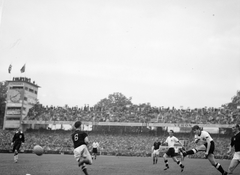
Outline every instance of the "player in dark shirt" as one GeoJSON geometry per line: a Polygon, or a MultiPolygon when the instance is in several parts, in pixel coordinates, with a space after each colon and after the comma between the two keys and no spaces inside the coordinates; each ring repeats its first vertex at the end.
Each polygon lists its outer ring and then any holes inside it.
{"type": "Polygon", "coordinates": [[[240,162],[240,126],[237,124],[232,127],[232,130],[234,134],[234,136],[232,136],[230,145],[228,153],[231,153],[232,152],[232,148],[234,148],[235,151],[232,159],[229,166],[228,171],[229,174],[232,174],[235,168],[237,167],[240,162]]]}
{"type": "Polygon", "coordinates": [[[81,131],[81,122],[79,121],[76,122],[75,122],[74,126],[76,130],[74,132],[71,136],[73,142],[74,148],[74,156],[78,162],[79,167],[81,167],[85,175],[88,175],[87,168],[86,169],[86,164],[92,165],[92,159],[87,147],[88,142],[89,142],[87,133],[83,131],[81,131]]]}
{"type": "Polygon", "coordinates": [[[17,130],[14,135],[12,139],[12,141],[11,145],[13,145],[14,161],[16,164],[18,161],[18,153],[20,152],[20,148],[23,143],[24,145],[25,139],[24,134],[21,130],[17,130]]]}
{"type": "Polygon", "coordinates": [[[158,161],[159,151],[161,144],[161,143],[157,137],[156,140],[153,145],[152,148],[153,153],[152,154],[153,160],[153,164],[157,164],[158,161]]]}

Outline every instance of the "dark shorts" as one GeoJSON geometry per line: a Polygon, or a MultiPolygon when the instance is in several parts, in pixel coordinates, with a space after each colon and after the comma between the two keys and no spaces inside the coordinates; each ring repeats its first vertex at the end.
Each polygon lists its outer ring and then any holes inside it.
{"type": "Polygon", "coordinates": [[[176,156],[175,149],[173,148],[169,148],[166,153],[167,156],[172,157],[176,156]]]}
{"type": "Polygon", "coordinates": [[[93,148],[92,151],[92,153],[97,153],[97,148],[93,148]]]}
{"type": "Polygon", "coordinates": [[[15,152],[15,149],[18,153],[19,151],[21,146],[21,142],[16,142],[15,144],[14,142],[13,148],[13,152],[15,152]]]}
{"type": "MultiPolygon", "coordinates": [[[[214,141],[211,141],[210,144],[209,154],[213,154],[215,149],[215,145],[214,141]]],[[[207,150],[207,143],[204,144],[204,145],[206,148],[207,150]]]]}

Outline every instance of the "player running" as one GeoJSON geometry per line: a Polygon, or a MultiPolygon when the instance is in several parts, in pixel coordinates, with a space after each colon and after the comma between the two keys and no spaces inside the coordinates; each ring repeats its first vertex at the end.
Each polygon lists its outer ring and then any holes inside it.
{"type": "Polygon", "coordinates": [[[192,131],[194,132],[195,136],[195,143],[198,143],[200,140],[203,144],[199,146],[198,146],[195,148],[187,151],[183,151],[183,153],[184,157],[188,155],[191,155],[196,153],[200,151],[205,151],[205,156],[216,169],[222,173],[222,175],[227,175],[227,173],[222,167],[220,163],[217,163],[214,157],[214,152],[215,146],[214,141],[208,132],[206,131],[201,130],[201,129],[198,125],[194,125],[196,126],[193,126],[192,131]]]}
{"type": "Polygon", "coordinates": [[[169,168],[167,157],[172,157],[173,161],[174,161],[180,166],[181,170],[182,173],[184,169],[184,165],[181,162],[181,161],[176,158],[177,154],[175,152],[175,146],[173,146],[177,143],[181,145],[182,146],[183,146],[179,140],[174,135],[173,137],[174,132],[175,131],[171,130],[169,131],[169,135],[164,143],[167,143],[168,145],[168,149],[167,151],[163,156],[166,168],[165,166],[164,170],[170,169],[169,168]]]}
{"type": "Polygon", "coordinates": [[[78,162],[79,168],[80,166],[85,175],[88,175],[87,169],[85,165],[87,164],[91,165],[92,163],[92,159],[87,147],[88,142],[89,142],[87,133],[86,133],[83,131],[81,131],[81,123],[82,122],[79,121],[75,122],[74,126],[76,130],[75,131],[72,135],[72,138],[74,146],[74,156],[78,162]]]}
{"type": "Polygon", "coordinates": [[[232,148],[234,148],[234,152],[235,151],[232,159],[229,166],[228,171],[229,174],[232,174],[234,170],[238,165],[240,162],[240,127],[237,123],[236,125],[232,127],[232,132],[233,130],[234,135],[231,139],[230,148],[229,146],[229,151],[226,153],[230,153],[232,152],[232,148]]]}
{"type": "Polygon", "coordinates": [[[153,145],[152,148],[152,152],[153,150],[152,154],[153,160],[153,164],[157,164],[160,150],[159,151],[161,144],[161,143],[157,137],[156,140],[153,145]]]}
{"type": "Polygon", "coordinates": [[[14,162],[17,163],[18,161],[18,153],[20,152],[20,148],[22,144],[23,145],[25,141],[24,133],[20,130],[20,127],[15,133],[12,139],[12,143],[11,144],[13,147],[14,158],[14,162]]]}

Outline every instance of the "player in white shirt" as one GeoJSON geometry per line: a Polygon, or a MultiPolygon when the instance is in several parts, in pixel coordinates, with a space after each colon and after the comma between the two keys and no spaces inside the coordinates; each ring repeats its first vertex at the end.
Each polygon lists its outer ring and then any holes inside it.
{"type": "Polygon", "coordinates": [[[174,136],[173,135],[174,131],[172,130],[170,130],[169,133],[169,135],[164,143],[167,143],[168,145],[168,149],[167,151],[163,156],[165,164],[165,166],[166,166],[164,170],[170,169],[169,168],[167,157],[172,157],[173,161],[174,161],[180,166],[181,170],[181,173],[184,169],[184,165],[181,162],[181,161],[176,158],[177,154],[175,152],[175,143],[180,143],[178,144],[182,145],[178,139],[174,136]]]}
{"type": "Polygon", "coordinates": [[[192,131],[194,132],[195,136],[195,143],[201,142],[202,144],[193,149],[186,151],[183,152],[184,157],[188,155],[191,155],[196,153],[200,151],[205,151],[205,156],[216,169],[222,173],[222,175],[227,175],[227,172],[222,168],[221,164],[217,163],[214,157],[214,153],[215,145],[213,140],[209,133],[206,131],[201,130],[201,129],[198,125],[194,125],[196,126],[193,126],[192,131]]]}
{"type": "Polygon", "coordinates": [[[96,159],[98,151],[99,145],[99,143],[95,141],[94,141],[92,145],[92,157],[94,157],[96,159]]]}

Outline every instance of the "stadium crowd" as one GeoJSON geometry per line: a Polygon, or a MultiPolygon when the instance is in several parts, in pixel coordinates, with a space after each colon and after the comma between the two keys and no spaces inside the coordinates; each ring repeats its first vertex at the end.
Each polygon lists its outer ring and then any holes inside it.
{"type": "Polygon", "coordinates": [[[83,121],[100,122],[125,122],[146,123],[150,122],[167,123],[189,123],[196,124],[194,123],[203,124],[229,124],[240,123],[240,109],[233,110],[225,108],[212,108],[190,109],[186,109],[166,108],[158,108],[154,107],[142,108],[135,105],[119,109],[113,108],[105,109],[107,108],[97,108],[86,106],[79,108],[75,107],[71,108],[67,106],[63,107],[51,107],[39,105],[37,108],[31,108],[25,120],[55,121],[75,121],[79,119],[83,121]]]}
{"type": "Polygon", "coordinates": [[[219,108],[208,107],[191,109],[190,108],[184,109],[177,109],[174,107],[170,108],[162,107],[152,107],[149,103],[136,105],[131,102],[131,98],[127,99],[125,96],[120,93],[116,93],[109,95],[108,99],[104,99],[102,100],[92,107],[89,107],[89,105],[84,105],[84,107],[70,107],[66,104],[64,107],[46,106],[41,105],[43,104],[38,103],[32,108],[28,112],[28,114],[25,118],[25,120],[55,121],[75,121],[80,119],[81,121],[100,122],[124,122],[147,123],[151,122],[166,123],[181,123],[204,124],[232,124],[240,122],[240,108],[240,91],[237,91],[237,94],[233,97],[231,102],[227,104],[223,105],[219,108]]]}
{"type": "MultiPolygon", "coordinates": [[[[90,142],[98,141],[100,145],[100,149],[101,154],[107,155],[126,156],[140,156],[145,157],[151,155],[151,147],[157,137],[153,135],[135,134],[127,134],[123,135],[115,134],[99,134],[90,132],[89,135],[90,142]]],[[[59,153],[72,153],[72,148],[71,131],[41,131],[29,131],[25,133],[25,143],[22,147],[23,150],[32,150],[35,145],[40,145],[44,148],[45,152],[52,151],[59,153]]],[[[231,158],[227,154],[227,150],[229,145],[230,139],[229,137],[223,137],[215,136],[216,146],[215,154],[217,158],[231,158]]],[[[2,130],[0,133],[0,150],[11,150],[11,141],[14,131],[8,131],[2,130]]],[[[187,141],[185,147],[186,149],[194,147],[192,140],[189,139],[189,134],[183,134],[178,137],[181,140],[187,141]]],[[[205,155],[200,153],[190,157],[203,158],[205,155]]],[[[159,137],[163,142],[166,138],[166,135],[160,135],[159,137]]],[[[88,147],[91,151],[91,142],[88,147]]],[[[192,135],[190,139],[193,139],[192,135]]]]}

